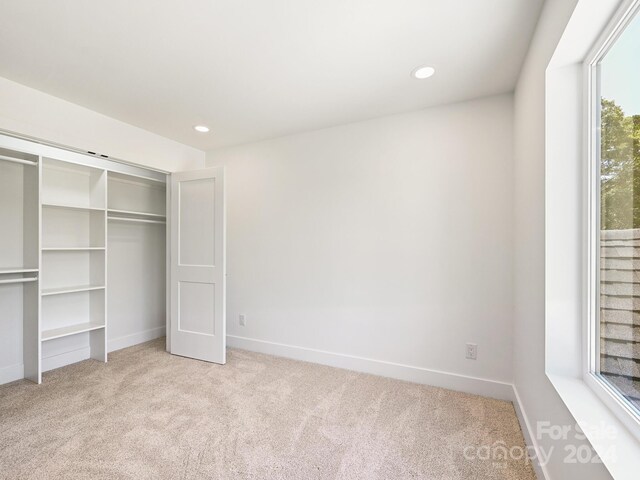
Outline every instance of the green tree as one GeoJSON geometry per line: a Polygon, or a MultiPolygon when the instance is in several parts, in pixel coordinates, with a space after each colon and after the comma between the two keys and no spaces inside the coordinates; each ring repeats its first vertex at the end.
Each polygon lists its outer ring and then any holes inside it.
{"type": "Polygon", "coordinates": [[[619,229],[640,228],[640,116],[625,116],[621,107],[615,104],[613,100],[602,99],[601,110],[601,219],[602,229],[619,229]]]}

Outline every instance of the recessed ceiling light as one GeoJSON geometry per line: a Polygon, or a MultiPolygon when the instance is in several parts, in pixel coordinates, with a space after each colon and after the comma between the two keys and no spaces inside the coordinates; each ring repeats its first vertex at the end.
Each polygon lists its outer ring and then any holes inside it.
{"type": "Polygon", "coordinates": [[[210,130],[207,126],[201,125],[197,125],[193,127],[195,131],[202,133],[206,133],[210,131],[210,130]]]}
{"type": "Polygon", "coordinates": [[[435,68],[430,66],[422,66],[417,68],[412,72],[412,76],[417,79],[425,79],[430,77],[434,75],[435,73],[435,68]]]}

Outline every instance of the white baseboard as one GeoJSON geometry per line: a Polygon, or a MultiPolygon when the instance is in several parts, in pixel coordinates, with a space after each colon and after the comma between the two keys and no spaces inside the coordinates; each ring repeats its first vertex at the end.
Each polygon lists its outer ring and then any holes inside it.
{"type": "Polygon", "coordinates": [[[469,393],[502,400],[513,401],[513,388],[511,384],[503,382],[417,367],[348,355],[242,337],[227,335],[227,342],[228,346],[241,349],[336,367],[366,373],[469,393]]]}
{"type": "Polygon", "coordinates": [[[0,385],[22,379],[24,378],[24,364],[18,364],[0,368],[0,385]]]}
{"type": "MultiPolygon", "coordinates": [[[[229,347],[241,349],[336,367],[418,383],[425,384],[512,402],[527,445],[533,447],[537,455],[536,460],[542,458],[536,436],[527,416],[517,390],[515,386],[509,383],[428,369],[324,351],[248,338],[228,335],[226,340],[229,347]]],[[[551,480],[546,467],[537,461],[533,461],[533,466],[538,479],[551,480]]]]}
{"type": "MultiPolygon", "coordinates": [[[[111,352],[139,344],[161,337],[165,335],[165,327],[162,326],[114,339],[108,341],[108,351],[111,352]]],[[[42,358],[42,371],[44,372],[55,369],[81,361],[90,358],[90,349],[86,347],[59,354],[48,357],[42,358]]],[[[25,378],[24,377],[24,364],[19,364],[0,368],[0,385],[25,378]]]]}
{"type": "Polygon", "coordinates": [[[523,434],[526,445],[533,448],[536,453],[536,461],[532,462],[537,478],[540,479],[551,480],[545,465],[541,464],[539,461],[542,457],[540,453],[541,451],[537,441],[536,435],[530,423],[523,406],[516,387],[513,384],[513,392],[514,398],[513,403],[523,434]]]}
{"type": "Polygon", "coordinates": [[[44,372],[55,369],[90,358],[90,351],[89,347],[86,347],[52,356],[48,357],[42,358],[42,372],[44,372]]]}
{"type": "Polygon", "coordinates": [[[117,338],[116,339],[108,340],[108,352],[112,352],[118,350],[159,338],[165,335],[165,326],[161,326],[117,338]]]}
{"type": "MultiPolygon", "coordinates": [[[[111,352],[132,346],[164,336],[166,327],[162,326],[109,340],[107,344],[108,352],[111,352]]],[[[41,359],[42,361],[42,371],[45,372],[53,369],[58,368],[90,358],[90,350],[88,347],[41,359]]]]}

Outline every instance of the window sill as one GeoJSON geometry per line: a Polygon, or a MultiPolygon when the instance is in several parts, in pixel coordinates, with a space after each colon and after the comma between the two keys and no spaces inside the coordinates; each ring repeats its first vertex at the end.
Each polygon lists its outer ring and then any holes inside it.
{"type": "Polygon", "coordinates": [[[583,380],[565,376],[546,373],[549,379],[598,455],[611,474],[616,479],[624,479],[637,480],[640,469],[640,443],[636,438],[588,386],[583,380]],[[602,433],[605,427],[616,434],[612,435],[602,433]]]}

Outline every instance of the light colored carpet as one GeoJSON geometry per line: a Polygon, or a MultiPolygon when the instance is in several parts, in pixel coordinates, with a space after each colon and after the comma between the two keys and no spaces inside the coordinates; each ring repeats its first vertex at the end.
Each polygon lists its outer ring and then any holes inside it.
{"type": "Polygon", "coordinates": [[[534,479],[532,467],[523,460],[466,459],[480,447],[489,447],[503,441],[507,448],[525,445],[511,403],[327,367],[238,350],[229,350],[227,366],[220,366],[169,355],[164,350],[164,338],[112,353],[108,365],[89,360],[47,373],[40,387],[24,380],[0,387],[0,478],[7,479],[302,479],[534,479]]]}

